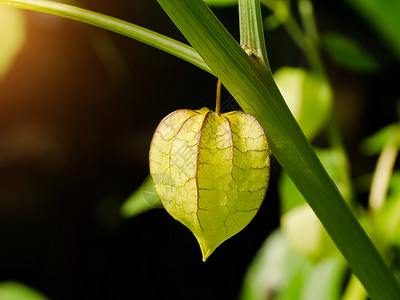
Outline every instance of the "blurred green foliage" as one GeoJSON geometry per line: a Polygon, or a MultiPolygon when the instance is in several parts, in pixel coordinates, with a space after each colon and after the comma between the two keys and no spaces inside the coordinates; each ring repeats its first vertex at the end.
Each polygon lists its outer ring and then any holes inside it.
{"type": "Polygon", "coordinates": [[[347,3],[356,11],[365,18],[371,27],[375,30],[378,35],[390,48],[397,59],[400,60],[400,31],[397,29],[400,28],[400,20],[399,16],[400,8],[400,1],[396,0],[387,0],[383,1],[379,0],[370,0],[366,1],[362,0],[347,0],[347,3]]]}
{"type": "Polygon", "coordinates": [[[3,300],[47,300],[49,299],[37,291],[21,283],[17,282],[9,281],[11,282],[4,282],[0,283],[0,299],[3,300]]]}
{"type": "Polygon", "coordinates": [[[323,47],[335,63],[340,66],[347,69],[352,71],[367,72],[375,72],[378,68],[378,64],[375,59],[364,50],[353,40],[343,35],[342,35],[336,33],[324,34],[321,41],[323,47]]]}
{"type": "Polygon", "coordinates": [[[285,300],[300,299],[304,300],[315,299],[319,299],[330,300],[339,299],[346,269],[344,259],[339,256],[333,256],[327,257],[318,261],[311,261],[300,254],[292,247],[285,234],[278,230],[269,236],[257,254],[253,262],[249,268],[244,281],[240,297],[241,300],[259,300],[274,299],[285,300]]]}
{"type": "Polygon", "coordinates": [[[283,96],[293,115],[294,115],[302,130],[309,140],[314,139],[323,129],[329,120],[333,104],[332,93],[329,86],[324,79],[316,74],[303,69],[287,67],[283,67],[276,71],[274,75],[275,80],[283,96]]]}

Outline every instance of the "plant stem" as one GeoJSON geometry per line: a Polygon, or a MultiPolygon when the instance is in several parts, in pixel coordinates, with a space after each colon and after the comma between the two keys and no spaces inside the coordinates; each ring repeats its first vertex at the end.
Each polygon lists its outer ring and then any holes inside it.
{"type": "Polygon", "coordinates": [[[283,25],[286,30],[289,34],[297,46],[302,50],[306,52],[306,45],[305,40],[306,40],[305,36],[300,27],[295,20],[292,15],[289,15],[286,21],[283,25]]]}
{"type": "Polygon", "coordinates": [[[308,59],[311,65],[316,72],[323,78],[328,82],[324,66],[323,65],[318,45],[319,41],[319,37],[317,28],[314,16],[314,11],[313,6],[310,0],[299,0],[298,6],[301,18],[305,32],[305,51],[308,59]]]}
{"type": "Polygon", "coordinates": [[[314,11],[313,6],[310,0],[298,0],[298,6],[304,29],[308,37],[314,41],[318,41],[318,33],[316,24],[314,16],[314,11]]]}
{"type": "Polygon", "coordinates": [[[217,84],[216,95],[216,101],[215,114],[216,116],[220,116],[221,114],[220,107],[221,109],[221,82],[218,78],[217,84]]]}
{"type": "Polygon", "coordinates": [[[262,4],[269,8],[275,15],[277,20],[283,25],[285,29],[289,34],[295,43],[301,50],[306,51],[306,47],[305,42],[306,38],[302,30],[295,20],[290,12],[290,5],[289,1],[281,2],[279,6],[277,1],[262,0],[262,4]],[[280,11],[284,8],[285,13],[286,11],[285,17],[279,17],[283,13],[280,11]]]}
{"type": "Polygon", "coordinates": [[[369,197],[369,205],[373,214],[379,212],[384,205],[390,181],[394,166],[398,153],[399,149],[397,139],[393,138],[385,146],[379,156],[373,176],[369,197]]]}
{"type": "Polygon", "coordinates": [[[212,72],[205,62],[193,48],[185,44],[150,30],[125,21],[88,10],[65,4],[49,1],[28,0],[10,1],[0,0],[0,5],[25,9],[54,15],[82,22],[115,32],[137,40],[171,54],[191,63],[200,68],[212,74],[212,72]]]}
{"type": "MultiPolygon", "coordinates": [[[[321,76],[333,94],[333,90],[322,60],[319,45],[319,35],[314,15],[314,11],[312,3],[310,0],[299,0],[298,4],[300,15],[305,32],[303,36],[305,48],[304,49],[305,54],[314,72],[321,76]]],[[[327,135],[329,140],[330,146],[340,152],[345,162],[348,171],[350,168],[350,162],[339,129],[335,115],[335,111],[332,107],[332,112],[327,125],[327,135]]],[[[352,199],[354,194],[350,178],[350,176],[347,176],[346,183],[349,193],[349,198],[352,199]]]]}

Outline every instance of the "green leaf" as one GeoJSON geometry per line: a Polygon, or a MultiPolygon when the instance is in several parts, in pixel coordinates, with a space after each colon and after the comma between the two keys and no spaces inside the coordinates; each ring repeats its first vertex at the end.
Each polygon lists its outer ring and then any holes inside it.
{"type": "Polygon", "coordinates": [[[387,201],[392,201],[392,200],[400,198],[400,171],[394,171],[392,175],[389,187],[389,193],[387,201]]]}
{"type": "Polygon", "coordinates": [[[239,299],[244,300],[267,300],[272,299],[287,300],[296,299],[300,295],[303,284],[303,280],[304,276],[301,276],[304,270],[310,270],[311,264],[308,260],[294,252],[287,240],[279,229],[270,235],[266,240],[249,267],[244,279],[239,299]]]}
{"type": "Polygon", "coordinates": [[[365,154],[370,156],[379,154],[388,143],[393,140],[395,141],[400,148],[400,128],[398,124],[391,124],[384,127],[362,141],[361,148],[365,154]]]}
{"type": "Polygon", "coordinates": [[[342,288],[342,284],[344,280],[345,270],[346,270],[344,260],[342,257],[330,257],[320,262],[313,268],[304,285],[301,293],[300,300],[320,299],[327,300],[338,300],[342,298],[340,296],[342,288]]]}
{"type": "Polygon", "coordinates": [[[278,187],[280,199],[280,204],[281,216],[288,212],[292,209],[298,206],[305,204],[306,200],[304,198],[298,190],[293,182],[288,175],[283,171],[280,178],[279,177],[278,187]]]}
{"type": "Polygon", "coordinates": [[[378,229],[380,233],[380,237],[383,239],[386,244],[396,244],[400,247],[400,193],[395,194],[397,195],[392,195],[390,201],[388,200],[383,210],[378,217],[378,229]]]}
{"type": "Polygon", "coordinates": [[[5,76],[12,65],[13,62],[20,50],[25,40],[25,22],[24,17],[21,11],[4,7],[0,7],[0,45],[1,43],[0,52],[0,80],[5,76]]]}
{"type": "Polygon", "coordinates": [[[345,263],[343,258],[335,256],[327,258],[316,264],[313,263],[293,250],[285,235],[278,229],[268,237],[254,259],[245,275],[239,299],[242,300],[288,300],[299,299],[303,300],[316,299],[330,300],[339,299],[340,294],[344,277],[345,263]]]}
{"type": "Polygon", "coordinates": [[[303,204],[292,209],[281,217],[281,227],[290,244],[296,252],[308,258],[317,258],[323,251],[322,246],[324,241],[322,241],[324,233],[322,225],[311,209],[307,204],[303,204]]]}
{"type": "Polygon", "coordinates": [[[282,232],[284,233],[293,249],[298,253],[305,257],[314,261],[317,261],[338,252],[332,241],[319,220],[307,203],[296,207],[283,215],[281,219],[281,224],[282,232]]]}
{"type": "MultiPolygon", "coordinates": [[[[331,255],[336,250],[321,223],[307,204],[305,200],[294,184],[286,174],[282,173],[279,183],[279,191],[281,207],[281,223],[282,229],[294,249],[299,253],[311,259],[319,259],[331,255]]],[[[350,180],[346,160],[341,151],[334,149],[317,150],[318,156],[331,177],[345,198],[349,200],[351,192],[350,180]]]]}
{"type": "Polygon", "coordinates": [[[29,287],[18,282],[4,282],[0,283],[0,299],[3,300],[48,300],[48,298],[43,295],[35,290],[29,287]]]}
{"type": "Polygon", "coordinates": [[[327,83],[320,77],[310,72],[308,72],[302,69],[287,67],[283,67],[275,72],[274,76],[277,84],[284,98],[292,113],[295,117],[305,135],[311,140],[319,133],[320,133],[329,120],[332,107],[332,93],[327,83]]]}
{"type": "Polygon", "coordinates": [[[238,1],[239,0],[205,0],[205,4],[206,3],[211,6],[217,6],[221,7],[237,5],[238,1]]]}
{"type": "Polygon", "coordinates": [[[275,14],[271,14],[264,18],[264,26],[267,31],[272,31],[276,29],[277,28],[282,25],[282,23],[275,14]]]}
{"type": "Polygon", "coordinates": [[[400,171],[395,171],[392,175],[390,182],[389,191],[388,196],[386,200],[385,205],[379,213],[377,220],[377,226],[379,231],[379,235],[383,240],[387,244],[391,245],[396,244],[400,247],[400,171]]]}
{"type": "Polygon", "coordinates": [[[331,33],[332,34],[327,34],[322,37],[322,45],[326,51],[335,63],[342,67],[352,71],[369,72],[375,72],[378,68],[378,64],[375,59],[360,47],[356,42],[345,36],[339,34],[331,33]]]}
{"type": "MultiPolygon", "coordinates": [[[[346,160],[342,152],[336,149],[325,149],[323,150],[317,150],[318,156],[328,173],[346,200],[350,201],[351,190],[350,181],[350,171],[347,166],[346,160]]],[[[306,203],[305,199],[298,190],[290,178],[283,172],[279,181],[278,186],[281,208],[281,216],[297,206],[306,203]]]]}
{"type": "Polygon", "coordinates": [[[97,26],[134,39],[176,56],[197,66],[208,72],[212,72],[193,48],[178,41],[137,25],[108,16],[88,10],[65,4],[51,1],[24,0],[16,1],[10,1],[0,0],[0,5],[21,8],[30,10],[59,16],[97,26]]]}
{"type": "Polygon", "coordinates": [[[133,193],[129,197],[121,207],[121,213],[124,217],[128,218],[136,216],[149,210],[154,208],[158,208],[163,207],[156,193],[150,176],[148,176],[140,187],[133,193]]]}
{"type": "Polygon", "coordinates": [[[256,119],[252,116],[239,111],[218,115],[206,108],[196,111],[185,109],[174,111],[162,120],[156,130],[151,144],[149,157],[151,174],[156,192],[168,213],[191,230],[198,241],[205,261],[220,244],[243,229],[253,218],[258,211],[267,190],[269,175],[269,146],[263,129],[256,119]]]}

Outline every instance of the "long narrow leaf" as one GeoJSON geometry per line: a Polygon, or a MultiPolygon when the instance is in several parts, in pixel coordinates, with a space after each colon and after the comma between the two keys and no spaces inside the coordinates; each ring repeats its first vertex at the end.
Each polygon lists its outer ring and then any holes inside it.
{"type": "Polygon", "coordinates": [[[191,47],[173,39],[134,24],[108,16],[88,10],[65,4],[50,1],[32,0],[8,1],[0,0],[0,5],[15,7],[55,15],[82,22],[89,24],[115,32],[137,40],[183,59],[208,72],[212,72],[195,50],[191,47]]]}
{"type": "Polygon", "coordinates": [[[208,7],[200,0],[157,0],[173,21],[246,112],[254,114],[264,127],[269,137],[272,152],[296,185],[322,222],[355,273],[364,285],[372,299],[400,299],[400,289],[398,283],[357,221],[346,205],[336,187],[320,163],[307,140],[291,114],[275,84],[271,73],[256,65],[245,53],[221,24],[208,7]]]}

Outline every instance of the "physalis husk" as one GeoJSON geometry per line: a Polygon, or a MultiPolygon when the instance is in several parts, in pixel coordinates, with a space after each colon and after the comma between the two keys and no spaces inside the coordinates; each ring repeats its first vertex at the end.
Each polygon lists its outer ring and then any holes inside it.
{"type": "Polygon", "coordinates": [[[170,215],[190,229],[197,239],[200,245],[204,262],[213,251],[223,242],[243,229],[255,216],[264,198],[268,186],[270,163],[270,150],[264,130],[257,120],[253,116],[240,111],[229,112],[218,116],[206,107],[199,110],[182,109],[172,112],[162,120],[155,131],[150,150],[150,171],[155,189],[163,205],[170,215]]]}

